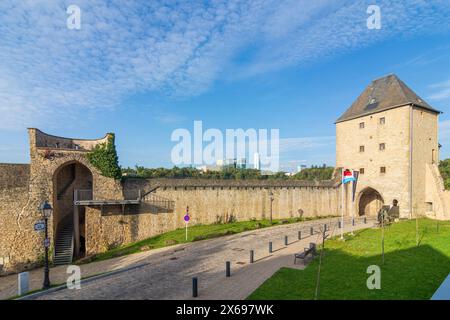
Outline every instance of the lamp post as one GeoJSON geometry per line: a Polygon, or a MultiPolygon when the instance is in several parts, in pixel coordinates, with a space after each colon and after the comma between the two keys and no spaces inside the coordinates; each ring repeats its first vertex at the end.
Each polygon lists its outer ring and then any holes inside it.
{"type": "Polygon", "coordinates": [[[270,223],[272,226],[272,222],[273,206],[274,196],[272,192],[273,191],[269,191],[270,207],[270,223]]]}
{"type": "Polygon", "coordinates": [[[45,253],[45,259],[44,276],[43,289],[47,289],[50,287],[49,270],[49,263],[48,250],[50,245],[50,241],[48,237],[48,220],[50,217],[52,213],[53,209],[51,205],[49,204],[47,200],[40,205],[39,209],[41,213],[44,220],[45,230],[45,237],[44,241],[45,253]]]}

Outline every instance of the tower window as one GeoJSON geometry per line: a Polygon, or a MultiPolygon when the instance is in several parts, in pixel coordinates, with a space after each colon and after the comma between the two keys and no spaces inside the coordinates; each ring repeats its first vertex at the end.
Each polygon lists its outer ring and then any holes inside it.
{"type": "Polygon", "coordinates": [[[385,143],[380,143],[379,146],[379,150],[383,151],[384,149],[385,151],[385,143]]]}
{"type": "Polygon", "coordinates": [[[360,168],[359,171],[360,174],[364,174],[364,168],[360,168]]]}
{"type": "Polygon", "coordinates": [[[363,145],[359,147],[359,151],[362,152],[366,151],[365,150],[365,149],[364,145],[363,145]]]}
{"type": "Polygon", "coordinates": [[[385,123],[385,117],[381,117],[379,120],[379,123],[382,125],[386,124],[385,123]]]}
{"type": "Polygon", "coordinates": [[[384,174],[385,172],[386,174],[386,167],[380,167],[380,173],[384,174]]]}
{"type": "Polygon", "coordinates": [[[365,123],[364,122],[360,122],[362,123],[359,123],[359,128],[362,129],[365,127],[365,123]]]}

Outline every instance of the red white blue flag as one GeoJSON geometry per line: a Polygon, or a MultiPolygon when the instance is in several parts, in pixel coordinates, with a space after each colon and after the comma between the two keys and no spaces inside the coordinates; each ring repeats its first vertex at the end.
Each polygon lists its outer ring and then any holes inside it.
{"type": "Polygon", "coordinates": [[[344,173],[343,171],[342,183],[345,184],[356,180],[354,176],[353,170],[345,169],[344,173]]]}

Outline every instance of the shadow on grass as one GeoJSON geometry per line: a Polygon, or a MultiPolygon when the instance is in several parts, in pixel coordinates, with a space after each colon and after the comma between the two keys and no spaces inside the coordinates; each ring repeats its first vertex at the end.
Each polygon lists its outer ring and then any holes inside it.
{"type": "MultiPolygon", "coordinates": [[[[428,245],[422,245],[417,247],[389,252],[385,254],[385,262],[382,266],[380,255],[362,257],[350,254],[339,249],[325,249],[326,256],[321,267],[321,275],[319,299],[357,299],[430,299],[441,283],[450,272],[450,260],[448,256],[428,245]],[[372,265],[378,265],[381,269],[381,290],[368,290],[367,285],[367,279],[371,274],[367,274],[367,268],[372,265]]],[[[247,299],[314,299],[318,262],[317,258],[304,270],[298,270],[286,268],[281,269],[250,295],[247,299]]]]}

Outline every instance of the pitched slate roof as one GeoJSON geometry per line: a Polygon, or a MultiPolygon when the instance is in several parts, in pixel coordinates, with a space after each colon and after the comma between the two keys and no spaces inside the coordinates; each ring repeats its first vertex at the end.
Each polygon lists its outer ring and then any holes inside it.
{"type": "Polygon", "coordinates": [[[396,75],[392,74],[375,80],[366,88],[352,105],[345,112],[341,117],[337,119],[336,123],[342,122],[386,110],[406,105],[412,104],[418,107],[423,108],[437,113],[441,112],[432,107],[415,93],[402,81],[396,76],[396,75]]]}

